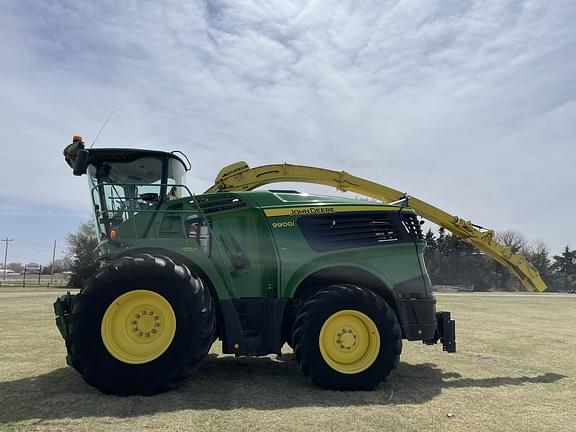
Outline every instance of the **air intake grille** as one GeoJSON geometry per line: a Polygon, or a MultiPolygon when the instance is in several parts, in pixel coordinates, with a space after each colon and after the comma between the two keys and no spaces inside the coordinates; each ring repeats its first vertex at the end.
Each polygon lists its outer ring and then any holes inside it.
{"type": "Polygon", "coordinates": [[[307,216],[299,218],[298,223],[305,237],[312,248],[318,251],[325,251],[348,248],[372,246],[398,241],[401,235],[397,225],[394,221],[396,215],[393,213],[376,212],[372,213],[346,213],[323,216],[307,216]]]}
{"type": "Polygon", "coordinates": [[[217,212],[235,209],[245,207],[246,203],[236,196],[219,196],[207,196],[201,197],[196,200],[201,209],[205,214],[209,214],[217,212]]]}
{"type": "Polygon", "coordinates": [[[408,231],[415,240],[423,240],[424,236],[422,231],[421,226],[416,214],[404,212],[402,212],[402,220],[408,231]]]}

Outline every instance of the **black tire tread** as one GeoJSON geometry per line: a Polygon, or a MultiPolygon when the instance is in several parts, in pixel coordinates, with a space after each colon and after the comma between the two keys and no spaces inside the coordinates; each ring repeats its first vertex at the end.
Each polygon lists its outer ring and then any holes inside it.
{"type": "Polygon", "coordinates": [[[311,296],[304,304],[297,315],[293,327],[293,337],[295,355],[300,369],[313,382],[323,388],[337,390],[372,390],[381,382],[386,381],[391,373],[398,365],[402,348],[402,332],[395,314],[392,309],[383,298],[371,291],[351,284],[338,284],[321,289],[311,296]],[[343,376],[334,371],[334,374],[340,375],[342,379],[335,377],[329,380],[325,379],[324,370],[329,367],[323,360],[319,361],[317,357],[311,354],[306,342],[311,338],[318,338],[317,332],[313,329],[314,321],[321,311],[328,310],[335,301],[347,301],[355,305],[374,305],[384,325],[379,327],[382,342],[386,342],[385,349],[391,353],[386,359],[385,364],[374,364],[369,369],[374,369],[378,372],[372,373],[370,377],[366,377],[364,373],[353,375],[354,379],[349,379],[350,376],[343,376]],[[382,334],[383,330],[386,334],[382,334]]]}
{"type": "Polygon", "coordinates": [[[141,253],[120,258],[98,272],[85,283],[80,292],[75,298],[68,320],[69,333],[66,342],[72,365],[82,376],[87,383],[99,389],[104,393],[124,396],[133,394],[150,395],[171,389],[198,368],[206,356],[213,341],[216,325],[215,308],[209,292],[202,282],[188,267],[166,256],[141,253]],[[155,373],[146,373],[139,379],[131,380],[127,379],[118,381],[118,376],[109,377],[96,367],[93,360],[81,353],[87,343],[94,343],[86,340],[83,320],[95,301],[101,301],[105,290],[114,290],[114,281],[125,279],[127,275],[148,275],[180,282],[185,289],[179,289],[180,301],[184,304],[193,306],[182,308],[178,320],[184,322],[192,319],[197,327],[196,343],[192,344],[176,358],[174,364],[155,373]]]}

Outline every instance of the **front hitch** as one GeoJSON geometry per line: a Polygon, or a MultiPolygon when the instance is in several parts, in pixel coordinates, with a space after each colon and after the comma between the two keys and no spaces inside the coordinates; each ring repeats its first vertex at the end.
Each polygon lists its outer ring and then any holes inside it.
{"type": "Polygon", "coordinates": [[[68,335],[67,318],[71,310],[74,296],[68,291],[67,294],[63,295],[56,299],[53,305],[56,318],[56,324],[63,338],[66,339],[68,335]]]}
{"type": "Polygon", "coordinates": [[[449,353],[453,353],[456,352],[456,340],[455,321],[451,319],[451,315],[450,312],[438,312],[436,315],[436,330],[433,338],[428,340],[424,340],[423,343],[431,345],[441,342],[443,346],[443,350],[449,353]]]}
{"type": "MultiPolygon", "coordinates": [[[[63,295],[56,299],[53,305],[54,309],[56,324],[60,333],[66,342],[68,337],[68,333],[67,318],[70,313],[75,296],[68,292],[64,295],[63,295]]],[[[68,352],[66,359],[67,364],[71,366],[70,355],[68,352]]]]}

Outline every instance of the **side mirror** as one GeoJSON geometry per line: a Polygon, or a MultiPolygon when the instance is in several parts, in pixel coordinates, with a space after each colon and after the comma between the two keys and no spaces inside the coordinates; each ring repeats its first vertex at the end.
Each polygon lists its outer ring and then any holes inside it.
{"type": "Polygon", "coordinates": [[[73,170],[73,174],[76,176],[80,176],[86,173],[88,162],[89,151],[87,150],[80,150],[77,155],[76,158],[73,170]]]}

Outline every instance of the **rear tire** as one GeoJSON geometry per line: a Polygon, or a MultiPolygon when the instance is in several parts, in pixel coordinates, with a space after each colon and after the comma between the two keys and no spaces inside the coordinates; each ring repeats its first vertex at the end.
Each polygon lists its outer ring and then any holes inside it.
{"type": "Polygon", "coordinates": [[[138,254],[121,258],[97,273],[87,281],[79,294],[75,297],[68,321],[69,334],[67,340],[67,346],[72,365],[82,376],[86,382],[105,393],[125,396],[134,394],[149,395],[172,389],[180,381],[190,375],[204,360],[214,339],[216,324],[214,305],[209,292],[200,279],[185,266],[163,255],[138,254]]]}
{"type": "Polygon", "coordinates": [[[326,389],[343,390],[372,390],[381,382],[386,380],[391,372],[398,364],[402,346],[402,337],[400,327],[393,311],[381,297],[370,291],[353,285],[342,284],[329,286],[317,292],[308,299],[299,311],[293,327],[293,340],[296,357],[301,371],[316,384],[326,389]]]}

